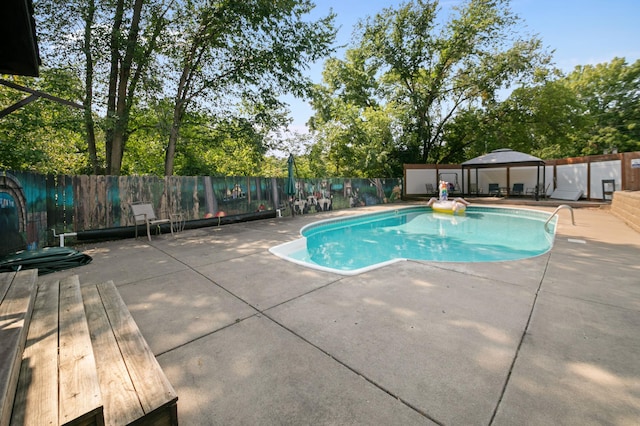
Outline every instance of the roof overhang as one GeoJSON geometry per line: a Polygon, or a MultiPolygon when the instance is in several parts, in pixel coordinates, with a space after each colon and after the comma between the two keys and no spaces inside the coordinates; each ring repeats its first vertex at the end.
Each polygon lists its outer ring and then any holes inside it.
{"type": "Polygon", "coordinates": [[[506,167],[533,166],[543,165],[546,163],[541,159],[531,155],[509,149],[498,149],[486,154],[475,158],[462,163],[462,168],[491,168],[506,167]]]}
{"type": "Polygon", "coordinates": [[[0,74],[20,75],[37,77],[39,73],[40,58],[36,34],[32,0],[1,0],[0,5],[0,41],[0,74]]]}

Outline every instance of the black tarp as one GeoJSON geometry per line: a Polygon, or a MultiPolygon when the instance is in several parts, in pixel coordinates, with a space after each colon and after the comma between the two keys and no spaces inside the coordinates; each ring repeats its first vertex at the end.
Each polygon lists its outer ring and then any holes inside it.
{"type": "Polygon", "coordinates": [[[43,275],[57,271],[76,267],[88,264],[93,260],[90,256],[67,247],[48,247],[43,249],[28,251],[20,251],[1,257],[0,258],[0,272],[7,272],[16,271],[22,269],[38,269],[38,274],[43,275]]]}

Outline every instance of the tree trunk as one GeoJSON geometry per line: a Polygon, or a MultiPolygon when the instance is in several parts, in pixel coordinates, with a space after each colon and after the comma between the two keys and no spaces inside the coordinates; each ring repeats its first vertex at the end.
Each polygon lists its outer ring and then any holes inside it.
{"type": "Polygon", "coordinates": [[[85,56],[86,65],[85,72],[85,88],[84,111],[84,122],[86,133],[86,139],[88,147],[90,164],[94,175],[99,174],[99,166],[97,156],[97,151],[95,137],[95,125],[92,113],[93,91],[93,77],[94,73],[93,62],[93,57],[91,51],[92,29],[94,21],[95,11],[95,4],[93,0],[89,0],[87,6],[85,18],[85,28],[83,44],[83,49],[85,56]]]}
{"type": "MultiPolygon", "coordinates": [[[[108,172],[112,175],[119,175],[121,170],[123,154],[126,141],[126,134],[132,101],[129,97],[133,96],[134,90],[129,90],[129,80],[139,34],[139,29],[142,7],[145,0],[136,0],[133,7],[133,14],[127,42],[125,55],[121,62],[116,60],[120,57],[117,51],[118,47],[116,25],[112,34],[112,57],[112,66],[110,75],[108,107],[108,118],[114,120],[108,128],[112,131],[107,133],[106,150],[107,150],[108,172]]],[[[119,8],[122,0],[117,3],[119,8]]]]}
{"type": "Polygon", "coordinates": [[[202,49],[200,49],[200,55],[198,55],[198,44],[194,42],[190,49],[182,70],[175,97],[172,126],[171,127],[165,158],[165,176],[171,176],[174,171],[174,163],[176,148],[183,117],[187,108],[188,100],[187,96],[191,85],[192,71],[193,69],[192,64],[198,65],[202,54],[202,49]]]}
{"type": "Polygon", "coordinates": [[[124,0],[117,0],[115,9],[114,22],[112,28],[110,40],[110,51],[111,55],[109,76],[107,102],[107,108],[106,115],[107,119],[105,137],[105,152],[106,168],[107,172],[111,172],[112,168],[112,142],[114,134],[114,124],[116,106],[117,90],[120,60],[120,48],[119,35],[121,31],[124,11],[124,0]]]}
{"type": "Polygon", "coordinates": [[[177,141],[179,136],[179,132],[183,114],[178,101],[174,109],[173,120],[170,131],[168,144],[167,146],[165,158],[165,176],[169,176],[173,175],[174,161],[177,141]]]}

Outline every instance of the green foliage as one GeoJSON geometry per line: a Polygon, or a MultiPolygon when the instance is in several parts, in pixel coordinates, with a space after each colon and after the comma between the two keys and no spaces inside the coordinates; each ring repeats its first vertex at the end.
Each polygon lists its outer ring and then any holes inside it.
{"type": "MultiPolygon", "coordinates": [[[[335,34],[332,15],[313,21],[306,18],[314,6],[310,0],[195,0],[179,1],[153,0],[70,0],[37,0],[36,5],[42,57],[45,62],[68,67],[81,78],[80,95],[86,106],[84,125],[89,157],[95,172],[103,169],[112,174],[148,172],[158,173],[159,148],[164,144],[164,174],[174,174],[174,156],[183,154],[177,145],[185,140],[180,134],[183,121],[190,118],[189,114],[204,111],[216,117],[215,122],[234,122],[233,128],[244,120],[257,129],[251,138],[282,128],[289,123],[279,98],[284,92],[304,97],[309,91],[310,82],[304,74],[309,62],[314,62],[330,53],[335,34]],[[162,117],[147,109],[172,98],[171,110],[162,109],[162,117]],[[104,155],[99,159],[95,133],[104,136],[104,155]]],[[[255,165],[254,153],[252,149],[235,153],[233,158],[246,158],[255,165]]],[[[216,135],[224,153],[234,144],[216,135]]],[[[251,145],[256,148],[265,142],[252,139],[251,145]]],[[[237,164],[232,169],[244,168],[237,164]]]]}
{"type": "Polygon", "coordinates": [[[467,109],[457,116],[447,128],[446,136],[447,148],[464,152],[463,156],[448,155],[458,161],[462,161],[497,149],[506,147],[544,158],[557,158],[558,153],[569,153],[574,145],[571,131],[583,125],[582,106],[574,93],[558,80],[552,80],[539,85],[516,88],[505,101],[493,104],[486,108],[467,109]]]}
{"type": "MultiPolygon", "coordinates": [[[[510,13],[508,0],[467,0],[444,17],[437,1],[413,0],[362,21],[353,44],[342,58],[330,58],[324,65],[323,84],[312,87],[304,72],[308,64],[328,54],[335,34],[332,14],[315,22],[304,19],[313,6],[309,0],[187,1],[140,0],[140,36],[128,42],[134,2],[79,0],[37,0],[36,5],[44,66],[38,79],[12,77],[16,83],[88,106],[86,112],[42,98],[0,119],[0,168],[75,175],[106,169],[117,123],[123,124],[121,174],[146,174],[286,176],[286,154],[294,153],[298,175],[305,177],[401,177],[404,162],[456,163],[505,146],[546,159],[640,149],[640,60],[628,65],[622,57],[603,64],[580,66],[566,76],[548,69],[549,56],[540,49],[540,40],[518,36],[519,19],[510,13]],[[282,94],[310,95],[315,114],[309,122],[313,133],[288,135],[281,133],[289,122],[288,111],[278,98],[282,94]],[[109,97],[110,60],[122,65],[130,45],[131,84],[127,85],[119,113],[109,97]],[[120,30],[113,31],[116,6],[124,7],[120,30]],[[499,99],[505,90],[514,87],[507,99],[499,99]]],[[[0,109],[27,97],[24,93],[0,85],[0,109]]]]}
{"type": "Polygon", "coordinates": [[[344,62],[336,59],[327,62],[323,76],[325,85],[316,89],[313,103],[316,113],[311,123],[318,132],[322,149],[314,152],[322,152],[333,173],[360,172],[356,176],[379,176],[398,175],[404,162],[445,162],[459,157],[460,150],[452,151],[453,144],[446,145],[445,128],[461,110],[495,103],[498,91],[518,82],[534,78],[534,70],[548,62],[548,56],[540,50],[540,42],[537,38],[523,39],[517,33],[518,18],[510,13],[507,0],[488,1],[470,0],[455,9],[448,21],[440,19],[438,1],[413,0],[402,4],[397,8],[388,8],[363,22],[355,46],[348,51],[344,62]]]}
{"type": "Polygon", "coordinates": [[[256,133],[251,123],[241,119],[230,120],[208,121],[211,117],[192,115],[184,124],[181,138],[183,139],[176,157],[176,171],[180,175],[239,176],[260,176],[260,165],[264,156],[265,148],[262,144],[262,137],[256,133]]]}
{"type": "Polygon", "coordinates": [[[316,164],[323,166],[314,168],[316,172],[325,172],[322,176],[343,177],[385,177],[397,175],[402,166],[393,155],[395,148],[391,131],[391,113],[383,108],[359,108],[352,104],[335,103],[332,110],[337,116],[341,117],[341,121],[332,120],[321,127],[316,136],[317,143],[311,152],[316,164]]]}
{"type": "MultiPolygon", "coordinates": [[[[331,52],[330,46],[335,36],[331,15],[311,23],[302,18],[314,8],[309,0],[274,0],[218,1],[217,2],[199,1],[180,3],[173,25],[177,38],[164,52],[171,66],[168,76],[176,89],[172,130],[168,139],[165,174],[173,174],[173,158],[176,151],[184,115],[190,107],[197,106],[227,117],[234,116],[250,121],[264,133],[283,127],[289,121],[282,114],[283,105],[278,99],[281,94],[289,92],[302,97],[308,92],[309,80],[302,74],[309,61],[314,61],[331,52]],[[241,114],[248,109],[252,115],[241,114]]],[[[239,157],[252,155],[238,152],[239,157]]]]}
{"type": "Polygon", "coordinates": [[[622,58],[614,58],[611,62],[595,65],[579,66],[563,80],[567,87],[575,93],[585,110],[584,118],[586,123],[575,135],[581,155],[599,154],[603,152],[610,152],[615,149],[621,152],[640,150],[640,81],[640,59],[630,65],[622,58]]]}
{"type": "Polygon", "coordinates": [[[126,175],[137,174],[141,175],[146,174],[163,176],[166,143],[170,130],[172,115],[172,106],[170,101],[165,100],[151,102],[146,108],[139,107],[134,109],[131,114],[127,147],[123,159],[122,174],[126,175]]]}
{"type": "Polygon", "coordinates": [[[607,153],[616,150],[622,152],[640,150],[640,135],[637,124],[640,120],[639,107],[640,81],[640,61],[628,66],[624,59],[614,58],[611,63],[577,67],[568,77],[556,74],[534,85],[525,85],[514,90],[505,101],[490,104],[483,108],[469,108],[459,113],[446,129],[447,147],[454,151],[464,150],[464,156],[450,157],[460,162],[495,149],[507,147],[546,159],[569,157],[607,153]]]}
{"type": "MultiPolygon", "coordinates": [[[[0,168],[17,171],[35,171],[46,174],[78,174],[87,173],[86,145],[83,136],[82,115],[81,111],[45,98],[40,98],[0,119],[0,168]]],[[[70,72],[62,70],[50,70],[45,68],[41,70],[41,78],[37,79],[13,77],[11,80],[16,84],[69,100],[77,100],[79,83],[70,72]]],[[[27,93],[0,84],[0,107],[5,108],[27,97],[27,93]]]]}

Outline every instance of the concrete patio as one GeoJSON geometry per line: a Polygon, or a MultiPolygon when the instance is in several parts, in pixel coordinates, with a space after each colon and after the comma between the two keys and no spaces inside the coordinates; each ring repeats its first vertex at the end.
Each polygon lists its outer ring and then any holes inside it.
{"type": "Polygon", "coordinates": [[[604,209],[588,208],[574,209],[576,225],[572,227],[569,212],[561,210],[554,248],[545,255],[521,261],[477,264],[406,261],[353,277],[308,269],[278,258],[267,251],[272,246],[297,238],[302,225],[324,218],[367,212],[375,208],[353,210],[273,219],[185,231],[173,238],[169,235],[155,236],[151,243],[141,237],[76,247],[93,256],[92,264],[40,277],[45,281],[78,273],[82,284],[113,280],[137,323],[178,394],[178,414],[181,425],[279,425],[283,424],[470,425],[638,425],[640,416],[640,234],[604,209]]]}

